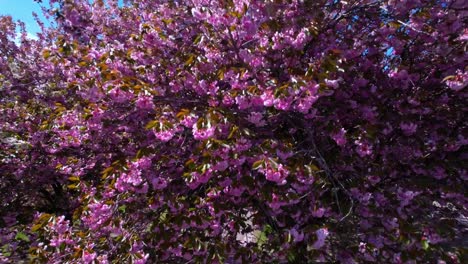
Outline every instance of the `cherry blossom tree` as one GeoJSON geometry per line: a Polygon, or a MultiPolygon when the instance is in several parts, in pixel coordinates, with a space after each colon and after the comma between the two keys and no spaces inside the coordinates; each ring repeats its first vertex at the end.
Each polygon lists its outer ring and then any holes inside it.
{"type": "Polygon", "coordinates": [[[362,1],[310,0],[146,0],[120,1],[51,0],[44,11],[54,26],[44,27],[37,40],[28,39],[23,25],[6,16],[0,17],[0,244],[0,262],[67,263],[310,263],[318,262],[461,263],[466,259],[467,221],[466,117],[467,55],[466,0],[362,1]],[[19,31],[21,43],[14,43],[19,31]]]}

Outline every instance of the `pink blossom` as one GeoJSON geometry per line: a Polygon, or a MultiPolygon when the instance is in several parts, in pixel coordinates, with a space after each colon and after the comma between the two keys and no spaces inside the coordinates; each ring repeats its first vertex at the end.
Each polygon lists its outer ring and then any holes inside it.
{"type": "Polygon", "coordinates": [[[58,233],[59,234],[64,234],[67,232],[69,232],[69,221],[67,220],[65,220],[65,216],[62,215],[55,218],[55,223],[53,226],[54,231],[58,233]]]}
{"type": "Polygon", "coordinates": [[[234,104],[235,103],[235,99],[231,96],[229,95],[225,95],[224,94],[223,99],[222,101],[223,105],[228,106],[230,106],[234,104]]]}
{"type": "Polygon", "coordinates": [[[329,87],[335,89],[337,89],[339,86],[339,80],[333,80],[325,79],[325,84],[329,87]]]}
{"type": "Polygon", "coordinates": [[[459,41],[468,41],[468,28],[465,28],[463,31],[462,35],[461,33],[460,36],[458,38],[459,41]]]}
{"type": "Polygon", "coordinates": [[[282,33],[278,32],[276,32],[272,38],[273,44],[272,48],[275,50],[279,50],[283,48],[284,45],[281,43],[283,43],[283,39],[284,35],[282,33]]]}
{"type": "Polygon", "coordinates": [[[107,255],[101,255],[97,257],[97,259],[99,262],[99,264],[109,264],[108,258],[107,255]]]}
{"type": "Polygon", "coordinates": [[[359,251],[360,253],[364,253],[366,250],[366,248],[367,244],[363,242],[360,242],[359,247],[359,251]]]}
{"type": "Polygon", "coordinates": [[[214,136],[215,128],[216,127],[211,126],[207,128],[198,128],[197,124],[194,124],[192,128],[193,135],[195,139],[200,140],[205,140],[214,136]]]}
{"type": "Polygon", "coordinates": [[[142,258],[136,258],[133,263],[136,264],[143,264],[147,263],[148,257],[149,259],[149,254],[146,253],[146,254],[142,252],[137,252],[141,254],[138,254],[142,256],[142,258]]]}
{"type": "Polygon", "coordinates": [[[268,203],[269,207],[273,209],[273,210],[277,210],[280,209],[281,206],[285,205],[285,203],[279,199],[279,196],[275,194],[272,194],[272,201],[268,203]]]}
{"type": "Polygon", "coordinates": [[[167,185],[167,180],[161,177],[154,177],[151,182],[154,189],[156,190],[160,190],[164,189],[167,185]]]}
{"type": "Polygon", "coordinates": [[[274,102],[274,97],[271,91],[265,91],[261,96],[261,98],[263,101],[264,106],[268,107],[273,106],[274,102]]]}
{"type": "Polygon", "coordinates": [[[139,159],[138,160],[131,163],[131,166],[135,168],[142,169],[140,170],[145,170],[150,168],[152,164],[152,160],[148,157],[144,157],[139,159]]]}
{"type": "Polygon", "coordinates": [[[198,116],[190,114],[190,115],[183,116],[185,117],[179,123],[188,128],[190,128],[197,122],[198,118],[198,116]]]}
{"type": "Polygon", "coordinates": [[[370,183],[374,185],[380,182],[380,177],[379,177],[375,175],[370,175],[372,176],[368,176],[368,179],[370,183]]]}
{"type": "Polygon", "coordinates": [[[287,183],[286,178],[288,176],[289,172],[284,167],[282,164],[278,164],[277,167],[278,168],[274,168],[270,165],[266,165],[268,166],[264,169],[259,170],[263,172],[267,180],[275,182],[279,185],[283,185],[287,183]]]}
{"type": "Polygon", "coordinates": [[[97,254],[93,252],[93,253],[88,252],[90,251],[84,250],[82,255],[82,259],[84,263],[90,263],[94,261],[95,258],[96,260],[97,254]]]}
{"type": "Polygon", "coordinates": [[[345,145],[347,141],[346,136],[346,130],[343,128],[342,128],[337,132],[332,134],[332,139],[336,142],[338,146],[343,146],[345,145]]]}
{"type": "Polygon", "coordinates": [[[275,262],[414,263],[428,258],[419,253],[430,253],[430,259],[461,263],[461,257],[437,242],[456,240],[463,230],[462,215],[467,199],[462,191],[468,176],[463,160],[468,159],[465,120],[467,75],[466,58],[465,0],[443,1],[257,1],[247,0],[225,1],[199,0],[158,1],[123,1],[50,0],[50,8],[58,7],[53,27],[44,28],[36,40],[27,40],[24,25],[0,15],[0,208],[0,263],[15,263],[19,257],[37,256],[50,262],[81,263],[142,263],[146,262],[265,263],[275,262]],[[437,221],[442,217],[451,217],[454,221],[437,221]],[[14,42],[19,30],[22,41],[14,42]]]}
{"type": "Polygon", "coordinates": [[[193,8],[191,9],[191,13],[195,18],[199,19],[204,20],[207,18],[207,14],[209,14],[207,12],[203,12],[200,8],[193,8]]]}
{"type": "Polygon", "coordinates": [[[400,126],[401,129],[406,136],[409,136],[415,133],[417,129],[417,125],[413,123],[401,123],[400,126]]]}
{"type": "Polygon", "coordinates": [[[298,232],[298,230],[294,228],[290,230],[290,234],[292,235],[294,242],[299,242],[303,241],[304,237],[304,233],[302,232],[298,232]]]}
{"type": "Polygon", "coordinates": [[[355,142],[356,146],[357,144],[356,151],[360,157],[363,157],[368,156],[372,154],[372,146],[367,143],[367,142],[360,140],[356,140],[355,142]]]}
{"type": "Polygon", "coordinates": [[[262,127],[266,125],[266,123],[263,119],[263,117],[262,113],[257,112],[253,112],[248,116],[247,120],[252,123],[256,126],[258,127],[262,127]]]}
{"type": "Polygon", "coordinates": [[[288,110],[291,104],[291,103],[290,99],[284,98],[275,98],[273,102],[276,109],[285,111],[288,110]]]}
{"type": "Polygon", "coordinates": [[[219,185],[222,187],[226,187],[231,185],[232,184],[232,180],[229,178],[225,178],[223,181],[219,182],[219,185]]]}
{"type": "Polygon", "coordinates": [[[242,138],[238,140],[236,146],[235,144],[235,149],[239,152],[245,151],[250,149],[252,145],[251,141],[245,138],[242,138]]]}
{"type": "Polygon", "coordinates": [[[310,214],[315,217],[320,218],[324,216],[325,210],[324,208],[319,208],[315,210],[310,214]]]}
{"type": "Polygon", "coordinates": [[[98,201],[95,201],[95,202],[88,205],[89,211],[89,215],[85,217],[84,222],[87,223],[90,228],[90,229],[95,230],[99,228],[102,224],[110,218],[112,213],[112,209],[111,206],[98,201]]]}
{"type": "Polygon", "coordinates": [[[434,178],[439,179],[437,180],[443,179],[447,177],[447,174],[444,168],[437,166],[439,167],[434,168],[433,173],[434,174],[432,174],[434,178]]]}
{"type": "Polygon", "coordinates": [[[327,237],[329,234],[329,232],[327,228],[320,228],[322,229],[318,229],[316,232],[317,239],[312,246],[313,248],[318,249],[322,248],[325,244],[325,241],[327,237]]]}
{"type": "Polygon", "coordinates": [[[164,142],[166,142],[172,139],[173,138],[175,134],[175,130],[173,129],[166,129],[168,130],[155,131],[154,134],[156,137],[158,139],[164,142]]]}
{"type": "Polygon", "coordinates": [[[278,149],[276,151],[276,155],[283,161],[287,160],[288,158],[293,156],[294,155],[292,151],[286,151],[284,152],[278,149]]]}
{"type": "Polygon", "coordinates": [[[403,207],[404,207],[410,204],[410,201],[414,199],[419,193],[420,192],[415,192],[408,190],[406,190],[406,191],[401,188],[399,188],[397,194],[398,198],[400,201],[400,206],[403,207]]]}
{"type": "Polygon", "coordinates": [[[219,162],[213,166],[213,169],[216,170],[221,171],[225,171],[229,166],[228,162],[226,161],[221,161],[219,162]]]}
{"type": "Polygon", "coordinates": [[[152,97],[147,95],[140,95],[137,100],[136,102],[136,106],[140,109],[145,110],[149,110],[154,108],[154,105],[152,97]]]}
{"type": "Polygon", "coordinates": [[[387,231],[391,231],[399,227],[398,220],[397,218],[394,218],[390,219],[384,219],[382,220],[382,224],[386,229],[387,231]]]}
{"type": "Polygon", "coordinates": [[[459,91],[465,88],[468,84],[468,72],[463,72],[463,73],[459,70],[457,70],[457,74],[456,75],[452,77],[447,79],[446,82],[447,86],[451,89],[455,91],[459,91]]]}
{"type": "Polygon", "coordinates": [[[295,40],[292,42],[292,46],[297,49],[302,49],[307,39],[306,31],[305,30],[301,30],[298,35],[297,35],[295,40]]]}
{"type": "Polygon", "coordinates": [[[132,94],[128,92],[122,90],[118,88],[113,88],[109,93],[110,97],[115,101],[120,103],[127,102],[132,96],[132,94]]]}
{"type": "Polygon", "coordinates": [[[237,106],[238,104],[239,109],[246,109],[250,107],[250,100],[245,96],[237,96],[235,99],[237,106]]]}
{"type": "Polygon", "coordinates": [[[222,229],[222,228],[219,224],[215,224],[211,226],[212,232],[214,236],[215,234],[215,236],[221,233],[222,229]]]}
{"type": "Polygon", "coordinates": [[[303,100],[300,100],[296,106],[296,109],[300,112],[305,114],[308,113],[309,110],[312,104],[311,101],[306,100],[302,99],[303,100]]]}
{"type": "Polygon", "coordinates": [[[244,189],[239,187],[233,187],[231,188],[227,187],[229,191],[230,194],[237,197],[241,196],[244,191],[244,189]]]}

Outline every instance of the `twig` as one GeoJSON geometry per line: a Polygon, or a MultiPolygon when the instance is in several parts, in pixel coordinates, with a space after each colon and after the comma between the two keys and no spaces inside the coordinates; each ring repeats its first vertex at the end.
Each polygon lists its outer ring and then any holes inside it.
{"type": "MultiPolygon", "coordinates": [[[[338,178],[334,174],[331,170],[327,163],[325,159],[318,148],[315,142],[312,129],[304,129],[307,134],[307,140],[312,146],[312,150],[315,155],[320,166],[322,168],[326,175],[330,180],[333,185],[332,191],[339,210],[340,214],[342,214],[341,206],[339,200],[338,193],[337,195],[337,190],[342,190],[348,197],[351,203],[351,205],[347,213],[339,220],[340,222],[347,218],[352,213],[354,206],[354,200],[348,190],[338,178]]],[[[303,128],[305,128],[305,125],[302,121],[303,128]]],[[[290,120],[292,119],[287,119],[290,120]]]]}

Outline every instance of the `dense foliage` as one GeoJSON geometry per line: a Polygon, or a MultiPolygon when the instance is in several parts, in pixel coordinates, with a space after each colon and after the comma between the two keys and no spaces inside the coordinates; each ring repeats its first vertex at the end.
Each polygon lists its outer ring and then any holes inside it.
{"type": "Polygon", "coordinates": [[[133,0],[120,5],[117,1],[53,0],[45,11],[55,26],[43,28],[38,40],[29,40],[23,26],[5,15],[0,19],[0,262],[77,263],[306,263],[310,262],[461,263],[465,261],[467,234],[467,103],[467,6],[464,0],[352,0],[348,1],[306,0],[133,0]],[[16,43],[18,28],[23,34],[16,43]]]}

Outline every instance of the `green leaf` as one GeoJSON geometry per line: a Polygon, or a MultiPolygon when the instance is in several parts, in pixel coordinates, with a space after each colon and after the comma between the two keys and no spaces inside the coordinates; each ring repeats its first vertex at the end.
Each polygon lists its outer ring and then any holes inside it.
{"type": "Polygon", "coordinates": [[[231,139],[234,135],[235,131],[236,133],[239,128],[240,127],[234,126],[233,126],[231,129],[231,131],[228,137],[228,139],[231,139]]]}
{"type": "Polygon", "coordinates": [[[171,24],[173,21],[173,19],[169,19],[165,18],[167,19],[162,19],[162,21],[163,21],[165,25],[171,24]]]}
{"type": "Polygon", "coordinates": [[[35,232],[43,227],[43,225],[41,224],[35,224],[37,225],[33,225],[31,229],[32,232],[35,232]]]}
{"type": "Polygon", "coordinates": [[[158,124],[159,124],[159,121],[155,120],[151,121],[145,126],[145,129],[150,129],[154,127],[158,124]]]}
{"type": "Polygon", "coordinates": [[[186,108],[182,109],[177,113],[176,117],[180,119],[182,119],[186,116],[190,114],[190,110],[188,109],[184,109],[186,108]]]}
{"type": "Polygon", "coordinates": [[[422,248],[425,250],[428,250],[429,246],[429,244],[427,240],[425,239],[421,241],[422,248]]]}
{"type": "Polygon", "coordinates": [[[202,35],[200,34],[199,33],[195,39],[194,38],[193,44],[197,45],[198,44],[199,44],[202,38],[202,35]]]}
{"type": "Polygon", "coordinates": [[[185,65],[188,66],[192,64],[195,60],[196,56],[193,54],[191,54],[187,60],[186,59],[185,65]]]}
{"type": "Polygon", "coordinates": [[[43,55],[44,58],[47,59],[50,57],[51,52],[48,50],[44,50],[42,55],[43,55]]]}
{"type": "Polygon", "coordinates": [[[262,159],[260,160],[259,160],[253,163],[252,167],[254,170],[258,169],[263,166],[264,162],[264,160],[262,159]]]}
{"type": "Polygon", "coordinates": [[[268,242],[268,238],[267,237],[266,232],[261,232],[258,236],[257,243],[258,247],[260,247],[268,242]]]}
{"type": "Polygon", "coordinates": [[[24,233],[22,232],[18,232],[15,237],[16,240],[21,240],[26,242],[30,242],[30,240],[28,236],[24,233]]]}
{"type": "Polygon", "coordinates": [[[80,181],[79,177],[75,176],[72,176],[67,179],[70,181],[75,182],[80,181]]]}
{"type": "Polygon", "coordinates": [[[7,244],[3,245],[0,249],[2,250],[0,251],[3,255],[3,256],[7,257],[11,256],[12,252],[11,254],[11,245],[7,244]]]}
{"type": "Polygon", "coordinates": [[[71,189],[77,189],[78,188],[78,184],[70,184],[66,186],[68,187],[66,188],[71,189]]]}
{"type": "Polygon", "coordinates": [[[166,209],[165,211],[160,214],[159,219],[161,222],[165,222],[167,220],[168,212],[166,209]]]}
{"type": "Polygon", "coordinates": [[[217,75],[220,80],[223,80],[224,78],[225,70],[221,68],[221,69],[218,70],[217,75]]]}
{"type": "Polygon", "coordinates": [[[447,77],[443,78],[442,82],[446,82],[445,81],[454,79],[456,76],[454,75],[448,75],[450,76],[445,76],[447,77]]]}

